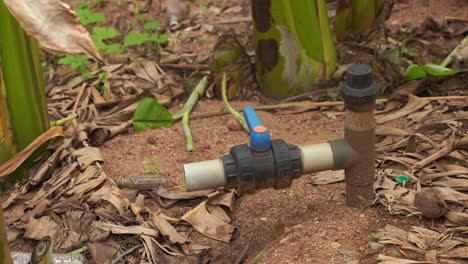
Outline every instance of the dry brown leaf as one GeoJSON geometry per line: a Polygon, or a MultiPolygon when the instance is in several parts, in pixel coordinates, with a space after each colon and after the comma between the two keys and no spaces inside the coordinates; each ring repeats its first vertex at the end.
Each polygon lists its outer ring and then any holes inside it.
{"type": "Polygon", "coordinates": [[[190,192],[181,192],[167,191],[164,187],[160,186],[157,191],[157,194],[161,197],[166,199],[175,200],[189,200],[208,196],[209,194],[213,193],[213,190],[206,190],[190,192]]]}
{"type": "Polygon", "coordinates": [[[181,219],[189,223],[198,231],[208,237],[225,242],[229,242],[231,238],[234,231],[234,226],[228,224],[214,215],[208,212],[205,201],[201,203],[196,207],[185,214],[181,219]]]}
{"type": "Polygon", "coordinates": [[[103,222],[94,221],[92,225],[100,229],[105,231],[109,231],[114,234],[130,234],[137,235],[141,234],[149,236],[157,237],[158,235],[158,231],[153,229],[148,228],[141,226],[124,226],[103,222]]]}
{"type": "Polygon", "coordinates": [[[215,197],[209,201],[209,204],[216,205],[222,205],[227,207],[232,211],[234,207],[235,195],[235,191],[236,190],[232,189],[220,194],[215,197]]]}
{"type": "Polygon", "coordinates": [[[462,193],[450,188],[438,187],[432,188],[437,191],[443,199],[450,202],[459,203],[462,201],[467,201],[468,199],[468,194],[462,193]]]}
{"type": "Polygon", "coordinates": [[[387,256],[380,254],[379,254],[377,259],[379,264],[413,264],[428,263],[432,263],[434,262],[423,261],[419,261],[407,259],[403,259],[394,257],[387,256]]]}
{"type": "Polygon", "coordinates": [[[84,53],[102,62],[102,60],[91,38],[86,30],[79,21],[74,11],[72,11],[68,5],[59,0],[4,0],[5,4],[23,28],[28,34],[36,38],[46,47],[52,49],[69,53],[84,53]]]}
{"type": "Polygon", "coordinates": [[[345,180],[344,170],[333,171],[331,170],[326,170],[328,171],[324,171],[316,173],[311,179],[311,183],[315,185],[322,185],[340,182],[345,180]]]}
{"type": "Polygon", "coordinates": [[[431,250],[427,252],[426,252],[425,256],[426,260],[431,262],[436,263],[437,261],[437,251],[435,250],[431,250]]]}
{"type": "Polygon", "coordinates": [[[206,204],[207,210],[212,214],[221,220],[226,223],[231,223],[231,219],[228,214],[224,211],[222,207],[217,205],[206,204]]]}
{"type": "Polygon", "coordinates": [[[103,159],[104,160],[100,151],[98,148],[90,147],[86,147],[78,150],[72,153],[76,156],[76,157],[80,167],[85,170],[87,167],[95,162],[103,162],[103,159]]]}
{"type": "Polygon", "coordinates": [[[468,257],[468,246],[464,246],[462,247],[458,247],[450,251],[445,254],[441,254],[441,257],[448,258],[467,259],[468,257]]]}
{"type": "Polygon", "coordinates": [[[73,247],[75,247],[81,244],[81,235],[74,231],[72,231],[68,232],[68,235],[63,244],[62,242],[60,248],[63,249],[70,249],[73,247]]]}
{"type": "Polygon", "coordinates": [[[109,264],[111,259],[117,251],[119,247],[120,246],[116,243],[112,241],[108,241],[104,242],[99,242],[89,243],[88,246],[89,253],[91,254],[93,261],[93,263],[100,264],[109,264]]]}
{"type": "Polygon", "coordinates": [[[160,80],[162,76],[161,75],[155,65],[152,61],[144,60],[140,60],[129,65],[129,68],[139,77],[145,80],[150,82],[155,83],[160,80]]]}
{"type": "Polygon", "coordinates": [[[24,237],[31,239],[39,240],[49,235],[52,239],[52,241],[56,241],[57,236],[60,232],[60,227],[51,216],[45,216],[39,219],[31,218],[29,222],[25,232],[24,237]]]}
{"type": "Polygon", "coordinates": [[[466,213],[450,211],[444,216],[448,219],[458,225],[463,226],[468,226],[468,214],[466,213]]]}
{"type": "Polygon", "coordinates": [[[406,131],[405,130],[393,127],[383,126],[377,126],[375,131],[376,135],[383,136],[406,136],[410,134],[406,131]]]}
{"type": "Polygon", "coordinates": [[[388,114],[376,119],[376,123],[378,124],[382,124],[388,122],[392,120],[406,116],[422,108],[430,102],[429,100],[426,100],[413,95],[409,95],[409,99],[406,105],[401,109],[395,112],[388,114]]]}
{"type": "Polygon", "coordinates": [[[101,174],[96,178],[88,181],[78,185],[74,186],[69,190],[65,193],[70,196],[74,194],[82,195],[94,189],[100,185],[100,184],[106,180],[106,176],[103,174],[101,174]]]}
{"type": "Polygon", "coordinates": [[[98,190],[94,192],[91,196],[88,201],[93,203],[97,203],[103,200],[107,201],[111,204],[116,208],[120,215],[125,215],[125,211],[129,207],[128,200],[123,198],[121,194],[117,189],[118,188],[114,186],[109,183],[106,183],[98,190]]]}
{"type": "Polygon", "coordinates": [[[190,242],[190,240],[189,240],[178,233],[176,229],[166,220],[162,218],[155,214],[154,215],[153,213],[151,218],[154,225],[159,231],[160,233],[166,237],[173,243],[182,245],[182,244],[190,242]]]}
{"type": "Polygon", "coordinates": [[[31,143],[24,149],[17,154],[12,158],[3,164],[0,168],[0,178],[10,174],[22,164],[28,157],[32,155],[33,152],[43,144],[53,138],[63,136],[63,131],[62,127],[53,127],[41,135],[31,143]]]}
{"type": "Polygon", "coordinates": [[[8,228],[7,233],[7,238],[8,242],[12,242],[16,240],[22,233],[23,235],[23,232],[15,228],[8,228]]]}

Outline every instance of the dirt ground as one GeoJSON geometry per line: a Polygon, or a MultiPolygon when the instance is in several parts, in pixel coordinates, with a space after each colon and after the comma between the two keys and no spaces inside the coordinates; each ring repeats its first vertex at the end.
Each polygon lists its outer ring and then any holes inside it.
{"type": "MultiPolygon", "coordinates": [[[[273,242],[275,238],[272,226],[283,223],[287,232],[269,249],[260,263],[347,263],[351,261],[360,261],[354,263],[375,263],[375,255],[381,251],[369,248],[368,243],[373,241],[371,233],[376,232],[386,224],[391,223],[414,225],[426,224],[415,218],[409,219],[392,217],[382,207],[375,207],[358,210],[346,207],[344,203],[344,183],[321,186],[313,186],[309,183],[311,175],[304,175],[293,183],[290,189],[278,190],[268,189],[240,197],[237,201],[233,216],[233,222],[237,230],[231,243],[228,244],[205,238],[194,231],[191,238],[201,244],[211,246],[219,256],[220,263],[233,263],[247,246],[247,258],[251,258],[273,242]]],[[[156,157],[160,172],[167,178],[166,188],[183,185],[183,164],[186,163],[218,158],[228,153],[230,146],[248,142],[248,135],[242,131],[229,131],[227,124],[228,116],[192,120],[191,127],[197,149],[192,153],[186,152],[185,140],[180,122],[169,129],[157,129],[139,133],[132,133],[112,139],[101,148],[106,161],[104,167],[107,173],[115,178],[135,176],[145,173],[144,159],[150,157],[156,157]]],[[[259,112],[259,116],[272,133],[272,137],[294,144],[316,143],[343,137],[343,121],[340,116],[333,120],[319,112],[312,112],[296,115],[275,115],[265,112],[259,112]]],[[[217,110],[222,107],[222,103],[214,101],[202,101],[193,114],[217,110]]],[[[169,211],[170,216],[179,217],[189,209],[178,207],[169,211]]],[[[251,105],[246,102],[233,104],[236,106],[251,105]]]]}
{"type": "MultiPolygon", "coordinates": [[[[231,243],[224,243],[206,238],[195,231],[190,237],[201,244],[211,246],[218,257],[216,263],[233,263],[244,251],[248,260],[263,251],[264,255],[259,263],[376,263],[376,255],[383,252],[381,248],[375,248],[372,243],[375,239],[370,235],[388,224],[429,226],[430,222],[416,218],[406,218],[390,216],[381,206],[357,210],[344,206],[344,183],[321,186],[310,185],[310,175],[304,175],[288,189],[280,190],[269,189],[240,197],[232,214],[236,232],[231,243]],[[284,224],[286,232],[276,240],[272,226],[284,224]]],[[[166,177],[166,188],[176,187],[184,185],[182,164],[186,163],[218,158],[227,153],[232,145],[248,142],[248,135],[241,131],[230,131],[227,126],[228,116],[220,116],[191,121],[191,127],[196,147],[195,153],[187,153],[181,124],[177,123],[172,128],[151,130],[141,133],[132,132],[112,139],[101,148],[106,160],[104,168],[108,174],[115,178],[128,177],[143,174],[145,170],[144,160],[155,156],[159,172],[166,177]]],[[[296,115],[275,115],[265,112],[258,113],[265,124],[271,131],[273,138],[283,139],[292,144],[314,143],[343,137],[343,123],[342,116],[332,120],[322,112],[312,112],[296,115]]],[[[468,17],[468,2],[455,0],[445,1],[397,1],[387,25],[394,30],[408,23],[415,26],[423,22],[427,16],[440,17],[468,17]]],[[[199,103],[194,113],[217,110],[222,107],[222,102],[206,100],[199,103]]],[[[241,12],[232,14],[233,17],[247,17],[249,13],[247,1],[234,1],[242,7],[241,12]]],[[[203,39],[202,55],[213,44],[216,34],[212,34],[203,39]]],[[[180,44],[173,44],[174,52],[184,52],[198,47],[180,44]]],[[[246,25],[234,26],[227,24],[224,30],[233,29],[240,33],[245,33],[250,28],[246,25]]],[[[167,211],[170,216],[180,217],[188,208],[178,208],[167,211]]],[[[213,1],[213,5],[206,12],[212,12],[217,5],[226,6],[226,1],[213,1]]],[[[396,256],[401,254],[396,249],[386,248],[384,254],[396,256]]],[[[235,106],[256,104],[247,102],[234,102],[235,106]]],[[[219,19],[211,13],[210,18],[219,19]]],[[[249,35],[244,35],[245,41],[249,39],[249,35]]]]}

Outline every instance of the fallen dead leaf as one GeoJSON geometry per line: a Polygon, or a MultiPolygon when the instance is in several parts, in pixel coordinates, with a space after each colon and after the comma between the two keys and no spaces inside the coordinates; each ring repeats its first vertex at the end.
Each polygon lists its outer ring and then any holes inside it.
{"type": "Polygon", "coordinates": [[[56,50],[71,53],[84,53],[102,62],[102,60],[91,38],[86,30],[79,21],[74,11],[66,4],[59,0],[4,0],[5,4],[26,32],[39,40],[45,47],[56,50]]]}
{"type": "Polygon", "coordinates": [[[376,119],[376,123],[380,125],[381,124],[388,122],[392,120],[406,116],[422,108],[427,105],[431,101],[423,99],[413,95],[409,95],[409,99],[406,105],[401,109],[395,112],[388,114],[376,119]]]}
{"type": "Polygon", "coordinates": [[[229,242],[231,238],[234,231],[234,226],[225,222],[221,219],[210,213],[208,211],[206,207],[206,201],[204,201],[181,217],[181,219],[189,223],[198,231],[208,237],[225,242],[229,242]]]}
{"type": "Polygon", "coordinates": [[[25,232],[24,237],[31,239],[40,240],[49,235],[52,239],[52,241],[56,241],[57,235],[60,231],[60,227],[51,216],[45,216],[38,219],[31,218],[29,222],[25,232]]]}
{"type": "Polygon", "coordinates": [[[16,169],[38,148],[46,142],[53,138],[63,136],[63,131],[62,127],[52,127],[36,139],[24,149],[17,154],[12,158],[3,164],[0,168],[0,178],[8,175],[16,169]]]}

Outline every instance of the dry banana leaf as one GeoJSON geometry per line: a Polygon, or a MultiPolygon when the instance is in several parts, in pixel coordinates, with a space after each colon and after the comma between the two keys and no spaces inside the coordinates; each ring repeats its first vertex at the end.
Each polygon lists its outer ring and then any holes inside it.
{"type": "Polygon", "coordinates": [[[79,21],[74,11],[66,4],[59,0],[4,0],[5,4],[23,28],[28,34],[36,38],[46,47],[55,50],[71,53],[82,53],[90,56],[99,61],[102,60],[91,38],[86,30],[79,21]]]}
{"type": "Polygon", "coordinates": [[[51,139],[56,137],[63,136],[63,129],[60,127],[52,127],[36,139],[29,145],[24,149],[17,154],[11,159],[5,163],[0,167],[0,178],[10,174],[16,169],[38,148],[43,144],[51,139]]]}
{"type": "Polygon", "coordinates": [[[376,123],[378,124],[382,124],[398,118],[404,117],[422,108],[427,105],[430,101],[413,95],[409,95],[409,99],[406,105],[401,109],[395,112],[388,114],[376,119],[376,123]]]}
{"type": "Polygon", "coordinates": [[[225,242],[229,242],[231,238],[234,231],[234,227],[208,211],[206,206],[207,202],[205,200],[196,207],[185,214],[181,219],[189,223],[198,231],[208,237],[225,242]]]}

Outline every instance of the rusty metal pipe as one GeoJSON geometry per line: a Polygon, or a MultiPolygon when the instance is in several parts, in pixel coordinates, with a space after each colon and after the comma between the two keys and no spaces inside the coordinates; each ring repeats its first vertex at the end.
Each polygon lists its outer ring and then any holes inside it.
{"type": "Polygon", "coordinates": [[[345,102],[346,113],[345,114],[345,139],[359,156],[354,165],[345,169],[346,193],[346,205],[354,207],[359,207],[374,199],[374,195],[373,184],[375,176],[375,125],[374,114],[375,100],[379,89],[372,77],[372,69],[369,65],[361,64],[355,64],[348,69],[346,75],[346,80],[341,85],[341,94],[345,102]]]}

